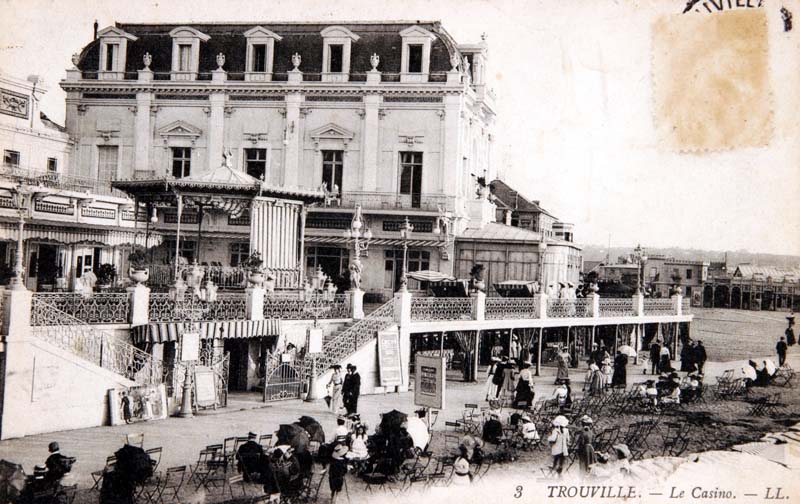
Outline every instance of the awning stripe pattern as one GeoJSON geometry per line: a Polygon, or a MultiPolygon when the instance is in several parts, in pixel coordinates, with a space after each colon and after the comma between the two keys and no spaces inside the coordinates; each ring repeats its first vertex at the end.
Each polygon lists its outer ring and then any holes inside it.
{"type": "MultiPolygon", "coordinates": [[[[201,339],[251,338],[279,336],[281,327],[279,318],[256,321],[212,321],[199,323],[199,331],[201,339]]],[[[178,341],[180,335],[191,330],[190,322],[166,322],[164,323],[151,323],[135,327],[131,329],[134,343],[138,344],[147,342],[152,343],[162,343],[172,341],[178,341]]]]}
{"type": "MultiPolygon", "coordinates": [[[[137,245],[144,245],[145,233],[130,231],[83,229],[69,229],[47,228],[40,226],[26,224],[23,230],[23,240],[35,240],[64,244],[101,244],[106,246],[137,245]]],[[[18,229],[15,224],[7,223],[0,223],[0,240],[14,241],[18,240],[18,229]]],[[[162,236],[157,233],[151,233],[148,240],[148,247],[158,246],[162,241],[162,236]]]]}
{"type": "MultiPolygon", "coordinates": [[[[305,243],[338,244],[346,245],[351,239],[345,237],[327,236],[305,236],[305,243]]],[[[381,238],[369,240],[370,245],[393,246],[403,246],[403,240],[399,238],[381,238]]],[[[417,240],[409,239],[407,243],[409,247],[437,247],[445,243],[440,240],[417,240]]]]}

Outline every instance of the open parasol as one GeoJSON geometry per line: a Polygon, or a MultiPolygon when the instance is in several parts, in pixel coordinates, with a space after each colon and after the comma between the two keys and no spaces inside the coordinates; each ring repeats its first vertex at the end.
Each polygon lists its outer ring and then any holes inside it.
{"type": "Polygon", "coordinates": [[[751,380],[755,380],[757,379],[757,375],[756,371],[752,366],[748,365],[747,365],[742,368],[741,369],[741,376],[745,378],[747,378],[751,380]]]}
{"type": "Polygon", "coordinates": [[[278,427],[276,445],[287,445],[291,446],[296,454],[304,453],[308,451],[310,440],[309,436],[305,429],[299,425],[295,424],[283,424],[278,427]]]}
{"type": "Polygon", "coordinates": [[[618,351],[623,354],[626,355],[631,358],[635,358],[637,355],[637,351],[636,353],[635,349],[628,345],[623,345],[618,348],[618,351]]]}
{"type": "Polygon", "coordinates": [[[397,410],[392,410],[392,411],[385,413],[381,416],[380,428],[382,432],[387,434],[399,431],[402,425],[407,419],[407,415],[397,410]]]}
{"type": "Polygon", "coordinates": [[[301,416],[299,420],[294,424],[301,426],[308,434],[310,441],[318,442],[321,444],[325,442],[325,436],[324,429],[318,421],[312,417],[306,416],[301,416]]]}
{"type": "Polygon", "coordinates": [[[767,373],[771,376],[775,374],[777,368],[775,364],[772,360],[768,359],[764,361],[764,364],[766,368],[767,373]]]}
{"type": "Polygon", "coordinates": [[[558,427],[566,427],[569,423],[568,419],[562,415],[558,415],[552,422],[552,425],[558,427]]]}
{"type": "Polygon", "coordinates": [[[14,502],[20,495],[25,486],[26,476],[23,468],[21,465],[5,460],[0,460],[0,502],[14,502]]]}

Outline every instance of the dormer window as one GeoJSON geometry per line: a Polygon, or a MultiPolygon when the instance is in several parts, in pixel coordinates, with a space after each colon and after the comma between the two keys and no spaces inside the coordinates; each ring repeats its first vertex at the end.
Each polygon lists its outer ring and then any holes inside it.
{"type": "Polygon", "coordinates": [[[272,79],[274,52],[274,44],[276,40],[279,41],[283,38],[269,30],[261,26],[257,26],[243,33],[247,40],[246,67],[245,81],[271,81],[272,79]]]}
{"type": "Polygon", "coordinates": [[[323,59],[322,82],[346,82],[349,80],[350,67],[351,43],[357,41],[361,38],[346,28],[339,26],[333,26],[320,31],[323,38],[323,59]]]}
{"type": "Polygon", "coordinates": [[[98,39],[100,40],[98,78],[104,80],[119,80],[124,79],[124,75],[126,62],[127,42],[139,40],[136,37],[116,27],[110,26],[98,32],[98,39]]]}
{"type": "Polygon", "coordinates": [[[172,54],[171,77],[172,80],[195,80],[197,77],[199,61],[199,43],[208,41],[210,37],[193,28],[185,26],[172,29],[169,33],[173,40],[172,54]]]}
{"type": "Polygon", "coordinates": [[[418,26],[412,26],[400,32],[403,41],[401,61],[401,82],[427,82],[430,69],[430,60],[431,44],[436,38],[434,34],[418,26]]]}

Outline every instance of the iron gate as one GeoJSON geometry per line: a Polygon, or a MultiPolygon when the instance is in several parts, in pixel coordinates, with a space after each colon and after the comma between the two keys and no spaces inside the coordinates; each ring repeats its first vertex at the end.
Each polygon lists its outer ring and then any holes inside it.
{"type": "Polygon", "coordinates": [[[302,361],[295,359],[283,361],[280,354],[275,354],[268,359],[268,361],[264,391],[264,401],[267,402],[301,398],[305,384],[302,361]]]}

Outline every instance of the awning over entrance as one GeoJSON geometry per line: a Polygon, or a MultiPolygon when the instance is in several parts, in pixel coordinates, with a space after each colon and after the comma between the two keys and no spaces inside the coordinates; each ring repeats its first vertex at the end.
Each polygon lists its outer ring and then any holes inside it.
{"type": "MultiPolygon", "coordinates": [[[[23,241],[31,240],[68,245],[69,244],[84,244],[100,246],[115,246],[144,245],[145,235],[144,230],[127,230],[111,227],[90,227],[84,224],[79,227],[61,227],[53,225],[43,224],[36,222],[26,222],[23,231],[23,241]]],[[[0,241],[16,241],[18,237],[18,226],[16,222],[0,221],[0,241]]],[[[151,231],[147,245],[151,247],[159,245],[162,241],[162,235],[151,231]]]]}
{"type": "MultiPolygon", "coordinates": [[[[225,338],[251,338],[275,336],[280,336],[280,319],[269,319],[258,321],[211,321],[199,323],[201,339],[225,338]]],[[[178,336],[184,332],[188,332],[190,323],[178,322],[167,322],[163,323],[152,323],[131,328],[134,343],[160,343],[178,340],[178,336]]]]}

